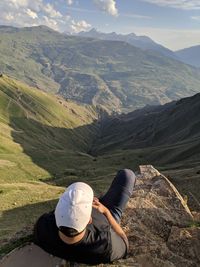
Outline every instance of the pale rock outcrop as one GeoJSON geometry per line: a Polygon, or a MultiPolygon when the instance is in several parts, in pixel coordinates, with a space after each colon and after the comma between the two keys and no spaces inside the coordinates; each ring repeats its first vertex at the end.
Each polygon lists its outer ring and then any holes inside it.
{"type": "Polygon", "coordinates": [[[193,221],[193,217],[187,205],[175,187],[169,180],[150,165],[140,166],[140,173],[137,177],[137,183],[131,199],[128,204],[123,220],[123,224],[130,241],[130,251],[129,256],[126,260],[122,260],[118,266],[163,267],[195,267],[200,266],[200,228],[196,227],[195,228],[189,227],[193,221]]]}

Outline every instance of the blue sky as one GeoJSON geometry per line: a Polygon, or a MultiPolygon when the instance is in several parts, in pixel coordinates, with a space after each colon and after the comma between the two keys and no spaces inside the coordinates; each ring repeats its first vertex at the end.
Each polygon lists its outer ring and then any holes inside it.
{"type": "Polygon", "coordinates": [[[0,5],[0,24],[17,26],[21,27],[28,26],[35,26],[43,24],[48,26],[58,31],[77,32],[84,30],[86,31],[95,28],[100,31],[107,32],[114,32],[126,34],[132,32],[141,35],[146,35],[150,37],[155,41],[173,50],[179,49],[200,44],[200,0],[110,0],[59,0],[55,1],[51,0],[1,0],[0,5]]]}

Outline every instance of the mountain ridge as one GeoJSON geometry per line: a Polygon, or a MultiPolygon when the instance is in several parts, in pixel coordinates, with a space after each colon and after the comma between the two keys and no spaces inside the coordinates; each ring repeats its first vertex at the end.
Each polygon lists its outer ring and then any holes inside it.
{"type": "MultiPolygon", "coordinates": [[[[151,147],[165,145],[170,145],[187,141],[188,137],[191,140],[196,138],[200,138],[199,134],[200,130],[199,116],[198,115],[200,108],[200,92],[191,97],[184,98],[180,100],[171,102],[161,106],[148,106],[142,109],[134,111],[130,113],[111,117],[107,119],[105,126],[101,135],[101,141],[103,146],[107,144],[105,140],[113,140],[115,144],[110,143],[111,147],[120,147],[124,149],[133,148],[133,149],[151,147]],[[185,126],[187,121],[187,127],[185,126]]],[[[105,148],[106,152],[109,148],[105,148]]]]}
{"type": "Polygon", "coordinates": [[[99,105],[111,111],[121,112],[134,110],[148,104],[161,104],[197,93],[200,85],[200,71],[173,59],[163,56],[153,51],[144,51],[124,42],[106,41],[74,36],[67,36],[54,31],[50,29],[39,26],[40,27],[18,29],[15,33],[1,33],[1,37],[0,51],[2,55],[0,61],[1,71],[24,81],[30,85],[34,86],[46,91],[59,94],[66,98],[75,100],[82,103],[99,105]]]}
{"type": "Polygon", "coordinates": [[[140,48],[146,50],[154,50],[166,56],[173,57],[171,58],[176,58],[176,55],[169,49],[157,43],[147,36],[139,36],[134,33],[124,34],[117,34],[116,32],[106,33],[105,33],[98,31],[94,28],[87,32],[85,31],[75,34],[76,36],[87,37],[95,38],[103,40],[123,41],[140,48]]]}
{"type": "Polygon", "coordinates": [[[189,64],[198,68],[200,68],[200,55],[199,57],[200,51],[200,45],[195,45],[197,46],[194,46],[182,49],[175,52],[175,53],[179,59],[185,63],[189,64]]]}

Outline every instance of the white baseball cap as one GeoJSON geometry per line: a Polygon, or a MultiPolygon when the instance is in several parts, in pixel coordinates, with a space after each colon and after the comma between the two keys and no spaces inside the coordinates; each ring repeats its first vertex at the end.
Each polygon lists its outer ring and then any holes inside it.
{"type": "Polygon", "coordinates": [[[55,210],[55,214],[56,224],[58,228],[61,226],[73,228],[79,232],[83,231],[87,225],[90,219],[92,210],[92,205],[94,194],[92,189],[88,184],[81,182],[78,182],[71,184],[61,196],[58,202],[55,210]]]}

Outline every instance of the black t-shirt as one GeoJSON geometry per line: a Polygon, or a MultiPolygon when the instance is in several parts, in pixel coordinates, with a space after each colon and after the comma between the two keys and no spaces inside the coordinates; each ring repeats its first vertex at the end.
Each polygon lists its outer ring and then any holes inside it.
{"type": "Polygon", "coordinates": [[[47,214],[42,215],[38,220],[34,228],[34,237],[35,243],[49,253],[55,256],[65,259],[69,261],[79,262],[88,264],[92,264],[107,263],[121,258],[125,256],[127,251],[125,243],[122,238],[113,231],[106,217],[94,208],[92,214],[92,224],[87,225],[86,229],[86,233],[81,241],[74,244],[67,244],[61,240],[58,234],[58,230],[55,219],[54,211],[47,214]]]}

